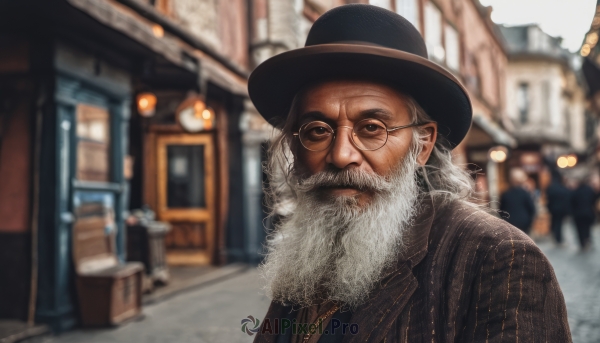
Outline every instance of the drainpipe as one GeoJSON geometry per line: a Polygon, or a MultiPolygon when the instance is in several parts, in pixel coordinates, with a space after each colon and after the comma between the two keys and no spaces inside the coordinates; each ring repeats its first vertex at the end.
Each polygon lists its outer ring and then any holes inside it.
{"type": "Polygon", "coordinates": [[[39,92],[36,103],[35,122],[35,133],[33,161],[33,171],[32,180],[33,182],[31,216],[31,270],[30,293],[28,315],[28,325],[33,326],[35,322],[36,304],[38,287],[38,232],[39,210],[39,195],[40,187],[39,183],[40,175],[40,165],[42,137],[43,119],[43,106],[46,101],[46,92],[43,87],[39,92]]]}

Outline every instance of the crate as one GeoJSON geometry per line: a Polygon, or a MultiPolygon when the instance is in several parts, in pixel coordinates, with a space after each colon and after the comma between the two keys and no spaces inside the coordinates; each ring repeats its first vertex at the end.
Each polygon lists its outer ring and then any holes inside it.
{"type": "Polygon", "coordinates": [[[106,227],[107,220],[99,215],[87,218],[78,218],[73,227],[73,255],[76,274],[76,284],[80,309],[82,325],[87,327],[118,325],[141,314],[142,274],[144,269],[142,263],[134,263],[119,264],[115,253],[116,247],[114,231],[107,232],[106,227]]]}

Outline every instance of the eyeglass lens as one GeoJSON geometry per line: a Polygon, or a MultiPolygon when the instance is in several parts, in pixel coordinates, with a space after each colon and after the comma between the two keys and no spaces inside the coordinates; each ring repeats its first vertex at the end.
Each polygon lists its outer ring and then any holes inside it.
{"type": "MultiPolygon", "coordinates": [[[[357,147],[362,150],[375,150],[380,148],[386,143],[388,136],[387,126],[382,122],[376,119],[364,119],[354,125],[351,136],[352,140],[357,147]]],[[[313,121],[301,127],[299,134],[300,141],[305,148],[312,151],[321,151],[327,149],[331,144],[335,135],[334,131],[327,123],[320,121],[313,121]]]]}

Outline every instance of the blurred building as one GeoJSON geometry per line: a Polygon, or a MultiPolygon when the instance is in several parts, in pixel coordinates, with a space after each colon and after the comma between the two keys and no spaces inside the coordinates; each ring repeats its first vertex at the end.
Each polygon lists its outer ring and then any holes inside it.
{"type": "Polygon", "coordinates": [[[509,54],[509,61],[506,73],[507,119],[505,125],[518,141],[518,146],[511,154],[508,160],[508,166],[522,168],[530,178],[531,187],[536,189],[538,213],[533,229],[537,234],[546,234],[549,229],[549,221],[545,205],[545,190],[552,178],[567,174],[578,177],[586,172],[590,146],[592,138],[586,131],[589,120],[586,101],[586,85],[581,73],[581,62],[578,56],[561,47],[561,39],[550,36],[544,32],[536,25],[500,27],[507,42],[509,54]]]}
{"type": "Polygon", "coordinates": [[[78,316],[73,265],[73,228],[84,215],[102,217],[106,234],[116,234],[116,253],[121,261],[126,260],[125,223],[131,210],[147,205],[155,211],[159,220],[170,222],[173,227],[167,238],[169,262],[190,264],[219,264],[235,260],[251,260],[246,253],[245,224],[254,220],[260,223],[263,213],[260,205],[250,214],[248,203],[262,203],[247,189],[260,189],[260,159],[248,159],[247,145],[254,146],[244,133],[257,125],[245,119],[246,79],[253,65],[248,52],[248,13],[246,0],[209,1],[185,0],[9,0],[0,2],[0,219],[0,318],[21,319],[50,324],[56,332],[74,327],[78,316]]]}
{"type": "Polygon", "coordinates": [[[465,139],[454,151],[457,162],[466,164],[465,167],[479,172],[476,177],[477,190],[481,192],[484,201],[491,201],[490,206],[495,207],[502,191],[507,187],[505,161],[510,149],[516,145],[516,141],[502,126],[506,116],[505,75],[507,60],[507,54],[503,38],[497,26],[491,19],[491,7],[483,7],[478,0],[454,0],[436,1],[430,0],[420,2],[419,10],[420,16],[419,27],[427,43],[430,59],[442,64],[459,78],[468,90],[473,106],[473,124],[465,139]]]}
{"type": "Polygon", "coordinates": [[[586,110],[586,86],[580,71],[581,63],[578,56],[561,47],[561,39],[549,36],[536,25],[510,27],[500,27],[506,39],[509,52],[509,61],[506,74],[507,114],[509,119],[506,125],[517,139],[520,146],[510,155],[509,166],[523,168],[535,181],[538,189],[545,189],[549,180],[548,170],[558,169],[557,159],[562,156],[570,155],[578,157],[579,163],[583,166],[591,137],[585,134],[588,117],[586,110]]]}
{"type": "Polygon", "coordinates": [[[586,131],[586,139],[590,142],[588,151],[588,155],[592,157],[590,160],[593,170],[596,174],[600,173],[598,169],[600,161],[600,142],[597,140],[600,135],[600,130],[598,118],[600,118],[600,49],[598,42],[600,35],[600,1],[598,1],[595,14],[589,29],[583,40],[580,54],[583,59],[582,71],[588,86],[586,96],[588,103],[587,111],[588,111],[586,131]]]}

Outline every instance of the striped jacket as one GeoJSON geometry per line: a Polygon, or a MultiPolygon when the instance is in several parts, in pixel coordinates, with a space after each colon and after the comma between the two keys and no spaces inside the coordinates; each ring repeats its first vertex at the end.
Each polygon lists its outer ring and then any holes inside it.
{"type": "MultiPolygon", "coordinates": [[[[491,342],[571,342],[564,299],[553,270],[545,256],[528,236],[506,222],[470,205],[457,201],[442,207],[426,201],[407,237],[407,247],[403,251],[396,266],[385,272],[386,276],[372,293],[369,300],[353,313],[350,322],[358,324],[359,334],[345,336],[343,342],[387,342],[491,342]]],[[[290,308],[273,302],[265,318],[283,318],[290,308]]],[[[258,333],[254,343],[275,343],[278,336],[258,333]]],[[[310,342],[317,342],[319,337],[311,337],[310,342]]]]}

